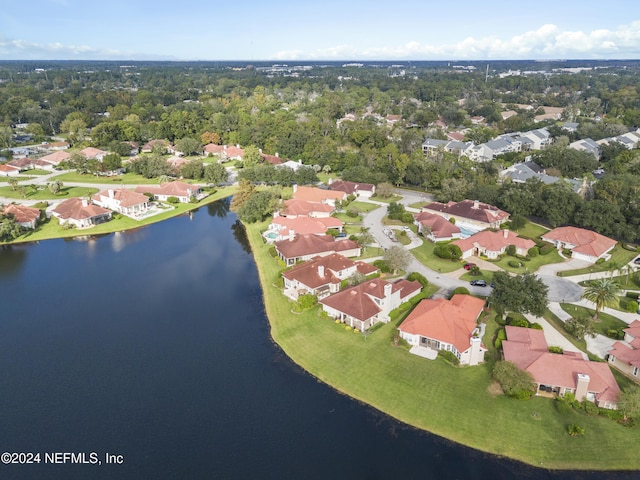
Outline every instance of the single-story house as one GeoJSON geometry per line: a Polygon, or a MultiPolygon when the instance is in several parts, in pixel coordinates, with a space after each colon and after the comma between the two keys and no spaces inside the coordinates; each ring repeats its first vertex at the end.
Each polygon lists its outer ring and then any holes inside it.
{"type": "Polygon", "coordinates": [[[640,382],[640,320],[635,320],[624,330],[625,334],[623,341],[619,341],[613,344],[609,351],[607,359],[609,363],[619,370],[628,375],[633,377],[640,382]]]}
{"type": "Polygon", "coordinates": [[[417,226],[418,232],[433,242],[446,241],[452,240],[461,237],[461,231],[456,225],[439,215],[426,212],[421,212],[423,213],[414,214],[414,224],[417,226]]]}
{"type": "Polygon", "coordinates": [[[371,184],[329,179],[328,184],[329,189],[335,191],[340,191],[345,193],[348,195],[354,195],[355,197],[370,198],[375,194],[375,185],[371,184]]]}
{"type": "Polygon", "coordinates": [[[89,202],[85,199],[77,198],[71,198],[62,202],[53,209],[51,214],[58,219],[61,225],[70,224],[78,228],[85,228],[105,222],[111,219],[112,213],[111,211],[89,202]]]}
{"type": "Polygon", "coordinates": [[[151,185],[141,185],[135,188],[135,192],[140,193],[148,193],[154,195],[155,199],[162,201],[166,201],[171,197],[176,197],[182,203],[186,203],[190,202],[192,198],[199,200],[206,196],[198,186],[189,184],[179,181],[165,182],[159,186],[151,185]]]}
{"type": "Polygon", "coordinates": [[[88,159],[95,159],[101,161],[108,155],[108,152],[97,148],[92,147],[88,147],[83,149],[79,152],[83,155],[88,159]]]}
{"type": "Polygon", "coordinates": [[[45,162],[51,166],[58,166],[62,162],[67,161],[72,157],[69,153],[63,150],[59,150],[44,156],[39,159],[45,162]]]}
{"type": "Polygon", "coordinates": [[[555,228],[541,236],[542,240],[553,244],[559,249],[569,249],[572,253],[572,257],[594,263],[600,258],[609,259],[608,253],[615,247],[617,241],[592,231],[580,228],[569,226],[555,228]]]}
{"type": "Polygon", "coordinates": [[[590,138],[586,138],[571,143],[567,146],[569,148],[590,153],[595,156],[596,159],[600,159],[601,151],[600,145],[596,142],[590,138]]]}
{"type": "Polygon", "coordinates": [[[572,393],[578,401],[588,400],[603,408],[616,409],[620,389],[608,365],[603,362],[594,362],[584,359],[580,353],[575,352],[551,353],[542,330],[511,326],[505,326],[507,339],[502,344],[505,360],[512,362],[520,369],[531,374],[536,385],[536,395],[554,395],[563,396],[568,393],[572,393]]]}
{"type": "Polygon", "coordinates": [[[282,273],[284,280],[284,295],[293,300],[297,300],[299,295],[306,294],[316,295],[319,300],[339,291],[341,282],[358,272],[364,275],[369,275],[379,272],[379,268],[364,262],[355,262],[337,253],[334,253],[323,257],[318,256],[306,262],[298,264],[282,273]]]}
{"type": "Polygon", "coordinates": [[[4,164],[0,164],[0,176],[18,176],[20,172],[20,168],[18,167],[13,166],[4,164]]]}
{"type": "Polygon", "coordinates": [[[483,230],[489,228],[498,228],[509,219],[509,213],[503,211],[494,206],[475,200],[464,200],[460,202],[449,202],[445,204],[438,202],[433,202],[422,207],[422,212],[433,213],[441,216],[447,220],[453,218],[457,225],[466,226],[474,230],[483,230]]]}
{"type": "Polygon", "coordinates": [[[278,213],[282,216],[290,217],[292,218],[300,216],[320,218],[329,218],[335,209],[336,208],[332,205],[324,203],[293,199],[289,199],[284,202],[284,208],[278,213]]]}
{"type": "Polygon", "coordinates": [[[356,242],[347,239],[341,240],[335,240],[331,235],[316,235],[309,234],[305,235],[298,235],[292,236],[288,239],[275,242],[275,248],[280,258],[289,266],[293,265],[300,261],[306,261],[316,256],[325,256],[335,252],[348,257],[357,257],[361,255],[361,248],[356,242]]]}
{"type": "Polygon", "coordinates": [[[412,282],[402,279],[393,283],[379,279],[374,279],[362,283],[356,286],[346,289],[320,300],[324,311],[329,315],[352,327],[362,331],[367,329],[378,322],[386,323],[390,321],[389,313],[404,303],[420,293],[422,286],[417,280],[412,282]]]}
{"type": "Polygon", "coordinates": [[[205,156],[211,155],[219,157],[220,161],[223,162],[231,160],[242,160],[244,156],[244,151],[239,145],[233,146],[222,145],[218,145],[210,143],[205,146],[203,150],[205,156]]]}
{"type": "Polygon", "coordinates": [[[44,142],[36,147],[39,151],[45,152],[52,151],[65,150],[69,148],[70,144],[65,141],[59,141],[55,142],[50,143],[44,142]]]}
{"type": "Polygon", "coordinates": [[[478,324],[478,320],[485,306],[485,300],[468,295],[456,294],[449,300],[441,298],[422,300],[407,317],[398,328],[401,337],[413,346],[428,348],[438,351],[443,350],[452,352],[460,361],[461,365],[476,365],[484,362],[484,358],[487,348],[482,344],[483,326],[478,324]]]}
{"type": "Polygon", "coordinates": [[[155,139],[146,143],[141,149],[141,153],[151,153],[155,148],[159,149],[162,153],[172,151],[172,143],[165,139],[155,139]]]}
{"type": "Polygon", "coordinates": [[[41,215],[41,211],[37,208],[16,204],[9,204],[4,207],[1,215],[12,215],[18,224],[26,228],[34,230],[41,215]]]}
{"type": "Polygon", "coordinates": [[[92,198],[93,202],[102,207],[107,208],[128,216],[136,216],[149,210],[149,199],[146,195],[127,189],[108,189],[95,194],[92,198]]]}
{"type": "Polygon", "coordinates": [[[501,255],[505,253],[506,249],[509,245],[515,245],[517,255],[527,255],[529,249],[536,245],[534,241],[522,238],[516,234],[506,229],[498,231],[485,230],[477,233],[467,238],[456,240],[452,243],[460,247],[463,259],[473,256],[478,256],[483,255],[492,260],[496,259],[501,255]]]}

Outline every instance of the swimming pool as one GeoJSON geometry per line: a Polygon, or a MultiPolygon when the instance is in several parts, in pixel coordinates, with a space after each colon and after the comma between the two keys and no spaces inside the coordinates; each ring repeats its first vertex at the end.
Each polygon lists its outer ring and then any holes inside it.
{"type": "Polygon", "coordinates": [[[461,238],[467,238],[479,232],[477,231],[479,230],[474,230],[467,227],[461,225],[457,225],[460,230],[461,234],[461,238]]]}

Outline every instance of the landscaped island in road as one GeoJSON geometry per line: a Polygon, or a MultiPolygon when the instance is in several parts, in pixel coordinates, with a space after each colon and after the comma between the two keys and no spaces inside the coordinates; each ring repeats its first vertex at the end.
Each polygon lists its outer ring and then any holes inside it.
{"type": "MultiPolygon", "coordinates": [[[[471,368],[454,368],[440,359],[430,361],[411,354],[404,347],[394,347],[392,340],[398,321],[382,325],[366,338],[319,316],[317,308],[301,314],[292,314],[290,303],[274,285],[281,268],[269,254],[259,233],[266,228],[265,222],[246,226],[263,289],[265,307],[271,327],[271,336],[291,359],[314,376],[341,392],[370,405],[408,424],[483,451],[516,459],[535,466],[557,469],[633,470],[640,469],[640,456],[633,447],[640,439],[639,429],[624,427],[607,418],[589,416],[573,411],[563,414],[557,411],[551,399],[537,397],[524,401],[513,400],[492,391],[491,368],[486,364],[471,368]],[[579,438],[569,437],[567,426],[576,422],[585,428],[586,434],[579,438]]],[[[489,321],[484,343],[489,343],[496,325],[489,321]]]]}

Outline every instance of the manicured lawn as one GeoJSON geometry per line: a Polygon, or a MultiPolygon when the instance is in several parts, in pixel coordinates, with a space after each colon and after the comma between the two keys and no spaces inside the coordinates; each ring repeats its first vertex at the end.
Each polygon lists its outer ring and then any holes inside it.
{"type": "Polygon", "coordinates": [[[33,175],[38,176],[51,174],[52,172],[48,170],[40,169],[32,169],[27,171],[28,175],[33,175]]]}
{"type": "Polygon", "coordinates": [[[62,187],[60,191],[57,195],[52,194],[46,186],[39,186],[41,187],[37,192],[33,193],[29,188],[25,187],[25,191],[26,197],[21,195],[18,189],[14,190],[9,186],[7,187],[0,187],[0,196],[11,198],[18,200],[24,199],[35,200],[62,200],[73,197],[81,197],[94,194],[98,191],[96,188],[82,187],[62,187]]]}
{"type": "Polygon", "coordinates": [[[52,180],[58,180],[64,183],[65,182],[93,183],[114,185],[125,184],[159,184],[158,179],[156,178],[149,179],[141,175],[133,173],[126,173],[122,175],[114,176],[110,177],[87,174],[80,174],[76,172],[69,172],[52,178],[52,180]]]}
{"type": "Polygon", "coordinates": [[[402,196],[396,195],[392,195],[394,196],[383,198],[384,197],[375,196],[371,197],[371,200],[376,202],[387,203],[397,202],[402,199],[402,196]]]}
{"type": "Polygon", "coordinates": [[[583,275],[595,272],[611,271],[613,265],[620,267],[632,261],[638,254],[638,252],[626,250],[619,245],[617,245],[612,251],[610,260],[599,264],[595,264],[589,267],[561,272],[560,271],[560,276],[564,276],[583,275]]]}
{"type": "MultiPolygon", "coordinates": [[[[593,326],[596,332],[606,336],[609,329],[616,330],[622,328],[627,328],[628,325],[614,316],[601,311],[599,314],[599,320],[593,323],[593,326]]],[[[586,318],[584,317],[592,318],[595,314],[595,310],[584,307],[571,304],[561,303],[561,308],[575,318],[586,318]]]]}
{"type": "Polygon", "coordinates": [[[89,236],[117,232],[140,227],[170,218],[184,213],[222,198],[232,195],[235,191],[235,187],[226,187],[217,190],[215,193],[195,204],[187,204],[181,203],[176,205],[176,208],[168,209],[164,212],[154,216],[138,221],[122,215],[117,218],[99,225],[86,229],[67,229],[60,226],[55,218],[50,219],[35,230],[29,232],[10,243],[28,242],[56,238],[66,238],[78,236],[89,236]]]}
{"type": "Polygon", "coordinates": [[[534,272],[544,265],[563,262],[563,258],[554,250],[545,255],[540,255],[533,257],[528,261],[520,261],[523,265],[520,267],[514,268],[509,265],[509,260],[518,260],[517,258],[508,256],[506,255],[499,260],[491,263],[494,263],[504,270],[517,274],[521,274],[527,272],[534,272]]]}
{"type": "Polygon", "coordinates": [[[520,229],[515,232],[520,236],[532,239],[539,239],[540,236],[549,231],[549,229],[538,224],[532,223],[534,222],[527,221],[524,227],[520,229]]]}
{"type": "Polygon", "coordinates": [[[35,177],[27,176],[16,176],[10,177],[0,176],[0,183],[8,183],[8,180],[13,178],[14,179],[20,182],[30,180],[31,180],[35,177]]]}
{"type": "Polygon", "coordinates": [[[346,208],[345,210],[354,209],[362,213],[367,213],[382,207],[378,205],[366,202],[358,201],[352,201],[346,208]]]}
{"type": "Polygon", "coordinates": [[[272,337],[293,361],[322,381],[357,400],[362,401],[406,423],[483,451],[513,458],[544,468],[589,469],[640,469],[640,456],[632,446],[640,442],[640,428],[625,428],[606,418],[590,417],[574,412],[563,415],[557,411],[552,400],[540,397],[525,401],[515,401],[493,392],[490,365],[454,368],[440,359],[432,361],[409,354],[406,347],[393,345],[392,340],[399,320],[379,327],[367,337],[346,330],[344,326],[320,317],[318,308],[299,315],[292,315],[290,303],[273,284],[281,268],[270,255],[259,234],[266,224],[252,224],[247,230],[263,288],[264,302],[270,323],[272,337]],[[567,424],[576,423],[585,428],[586,434],[578,439],[567,435],[567,424]]]}
{"type": "Polygon", "coordinates": [[[359,215],[355,217],[350,216],[343,212],[339,212],[341,213],[337,213],[333,214],[333,216],[341,221],[346,224],[351,223],[361,223],[363,218],[361,215],[359,215]]]}
{"type": "MultiPolygon", "coordinates": [[[[493,280],[494,271],[481,270],[481,275],[473,275],[469,272],[465,273],[459,277],[460,280],[469,281],[483,279],[487,281],[487,283],[491,283],[493,280]]],[[[487,287],[487,295],[491,292],[487,287]]]]}
{"type": "Polygon", "coordinates": [[[448,260],[439,258],[433,252],[436,245],[428,240],[424,240],[423,245],[411,250],[415,257],[424,265],[435,271],[442,273],[446,273],[454,271],[462,267],[465,262],[448,260]]]}
{"type": "Polygon", "coordinates": [[[587,349],[586,342],[583,340],[579,340],[574,337],[564,330],[564,322],[554,314],[554,313],[547,309],[543,315],[543,318],[549,322],[552,326],[577,348],[586,353],[587,349]]]}

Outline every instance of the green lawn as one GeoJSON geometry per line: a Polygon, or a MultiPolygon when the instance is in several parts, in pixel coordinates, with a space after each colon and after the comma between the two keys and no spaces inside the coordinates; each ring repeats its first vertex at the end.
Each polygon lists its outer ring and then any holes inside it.
{"type": "Polygon", "coordinates": [[[387,203],[397,202],[402,199],[402,196],[398,195],[394,195],[389,197],[383,198],[384,197],[375,196],[371,197],[371,200],[376,202],[387,203]]]}
{"type": "Polygon", "coordinates": [[[406,423],[483,451],[520,460],[529,464],[546,468],[584,469],[640,469],[640,456],[632,446],[640,442],[640,428],[625,428],[606,418],[588,416],[573,412],[563,416],[556,410],[552,399],[536,398],[526,401],[511,400],[493,392],[489,365],[455,368],[440,359],[432,361],[409,354],[406,347],[394,347],[392,341],[397,321],[379,327],[367,337],[348,331],[342,326],[321,317],[317,308],[299,315],[292,315],[290,303],[273,284],[282,269],[269,254],[259,234],[266,224],[252,224],[247,230],[263,288],[264,302],[270,323],[272,337],[293,361],[322,381],[357,400],[364,402],[406,423]],[[567,426],[574,422],[585,428],[586,436],[573,438],[567,434],[567,426]]]}
{"type": "MultiPolygon", "coordinates": [[[[493,281],[493,276],[495,272],[487,270],[481,270],[481,275],[473,275],[469,272],[465,273],[458,278],[461,280],[467,281],[469,282],[473,280],[483,279],[490,283],[493,281]]],[[[491,292],[487,289],[487,295],[491,292]]]]}
{"type": "Polygon", "coordinates": [[[122,215],[108,222],[86,229],[81,230],[64,228],[59,225],[57,219],[52,218],[41,225],[34,231],[30,231],[24,235],[9,243],[16,243],[36,241],[55,238],[66,238],[78,236],[86,236],[103,234],[127,230],[140,227],[167,219],[184,213],[222,198],[232,195],[235,191],[235,187],[226,187],[217,190],[215,193],[195,204],[185,203],[176,204],[176,208],[168,209],[166,212],[138,221],[122,215]]]}
{"type": "Polygon", "coordinates": [[[69,172],[52,178],[52,180],[58,180],[62,182],[94,183],[114,185],[139,184],[160,184],[157,178],[150,179],[134,173],[126,173],[122,175],[114,176],[110,177],[87,174],[80,174],[76,172],[69,172]]]}
{"type": "Polygon", "coordinates": [[[378,205],[366,202],[358,201],[352,201],[346,208],[346,210],[355,209],[362,213],[367,213],[382,207],[378,205]]]}
{"type": "Polygon", "coordinates": [[[98,192],[97,188],[81,187],[62,187],[60,191],[57,195],[52,194],[46,186],[40,186],[37,192],[33,192],[27,187],[25,187],[25,196],[21,196],[18,186],[15,191],[12,187],[8,186],[6,187],[0,187],[0,196],[20,200],[26,199],[33,200],[51,200],[64,199],[72,197],[81,197],[94,194],[98,192]]]}
{"type": "Polygon", "coordinates": [[[534,272],[544,265],[563,262],[564,260],[559,254],[556,249],[545,255],[540,255],[533,257],[528,261],[520,261],[523,265],[520,267],[514,268],[509,265],[509,260],[519,260],[516,258],[505,255],[499,261],[490,261],[494,263],[504,270],[517,274],[521,274],[527,272],[534,272]]]}
{"type": "Polygon", "coordinates": [[[34,176],[48,175],[52,173],[50,170],[40,169],[32,169],[27,171],[28,175],[36,175],[34,176]]]}
{"type": "Polygon", "coordinates": [[[515,232],[520,236],[522,236],[531,239],[539,239],[540,236],[549,231],[549,229],[542,226],[529,221],[527,221],[524,227],[520,229],[515,232]]]}
{"type": "Polygon", "coordinates": [[[613,266],[620,267],[632,261],[638,254],[638,252],[623,249],[619,244],[612,250],[610,260],[599,264],[595,264],[589,267],[560,272],[560,276],[564,276],[583,275],[595,272],[611,271],[613,266]]]}
{"type": "Polygon", "coordinates": [[[8,180],[10,179],[14,179],[20,182],[24,181],[31,180],[36,177],[26,176],[14,176],[10,177],[0,176],[0,183],[7,183],[8,185],[8,180]]]}
{"type": "MultiPolygon", "coordinates": [[[[612,315],[601,312],[599,314],[599,320],[593,323],[594,330],[598,333],[607,336],[607,331],[611,329],[616,330],[621,328],[625,328],[629,325],[612,315]]],[[[592,318],[595,314],[595,310],[584,307],[571,304],[561,303],[561,308],[575,318],[592,318]]]]}
{"type": "Polygon", "coordinates": [[[428,240],[424,240],[422,246],[414,248],[411,251],[418,260],[424,265],[435,271],[442,273],[448,273],[456,270],[462,267],[467,262],[446,260],[438,257],[433,253],[435,246],[436,245],[428,240]]]}

